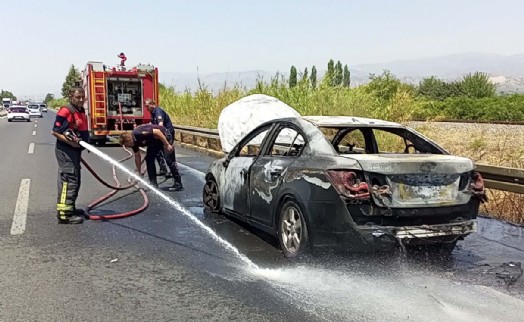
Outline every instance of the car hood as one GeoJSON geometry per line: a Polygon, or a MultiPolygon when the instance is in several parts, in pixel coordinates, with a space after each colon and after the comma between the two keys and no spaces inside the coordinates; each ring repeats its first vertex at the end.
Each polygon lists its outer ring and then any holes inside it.
{"type": "Polygon", "coordinates": [[[220,114],[218,122],[218,130],[223,151],[229,153],[237,144],[242,138],[262,123],[276,119],[290,117],[300,117],[299,113],[291,107],[276,98],[267,95],[259,94],[255,94],[243,98],[225,107],[220,114]]]}
{"type": "Polygon", "coordinates": [[[474,169],[474,165],[473,161],[467,158],[448,155],[418,154],[364,154],[362,155],[339,155],[342,157],[358,161],[364,171],[385,174],[404,174],[427,173],[431,173],[452,174],[468,172],[474,169]]]}

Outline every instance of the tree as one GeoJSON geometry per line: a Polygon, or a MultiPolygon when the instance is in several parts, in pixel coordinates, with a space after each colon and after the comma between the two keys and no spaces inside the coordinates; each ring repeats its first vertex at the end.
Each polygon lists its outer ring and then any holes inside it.
{"type": "Polygon", "coordinates": [[[343,79],[342,86],[345,87],[350,87],[350,73],[349,69],[347,65],[345,65],[344,68],[343,75],[343,79]]]}
{"type": "Polygon", "coordinates": [[[48,104],[50,100],[51,101],[53,98],[54,100],[54,95],[50,93],[48,93],[45,97],[43,103],[48,104]]]}
{"type": "Polygon", "coordinates": [[[79,72],[75,67],[76,66],[72,65],[71,66],[64,82],[62,86],[62,90],[61,92],[63,97],[65,98],[69,97],[71,88],[75,87],[80,85],[81,77],[80,73],[79,72]]]}
{"type": "Polygon", "coordinates": [[[307,67],[306,67],[303,73],[302,77],[302,81],[305,82],[308,80],[308,71],[307,67]]]}
{"type": "Polygon", "coordinates": [[[370,81],[368,85],[367,84],[367,89],[377,97],[384,101],[389,101],[396,95],[397,91],[401,88],[402,84],[400,80],[395,77],[390,71],[384,70],[382,74],[378,76],[376,76],[373,74],[370,75],[370,81]]]}
{"type": "Polygon", "coordinates": [[[330,61],[328,63],[327,71],[324,77],[322,82],[328,86],[332,87],[334,84],[335,67],[333,59],[330,59],[330,61]]]}
{"type": "Polygon", "coordinates": [[[335,67],[334,78],[333,85],[336,86],[341,86],[343,81],[343,70],[342,65],[340,61],[337,61],[337,63],[335,67]]]}
{"type": "Polygon", "coordinates": [[[469,74],[463,77],[461,84],[461,88],[464,94],[469,97],[476,98],[480,98],[491,97],[495,96],[496,90],[496,85],[489,80],[489,76],[484,73],[476,72],[473,74],[469,74]]]}
{"type": "Polygon", "coordinates": [[[17,99],[16,96],[15,96],[9,91],[1,90],[0,93],[0,98],[10,98],[14,101],[18,100],[17,99]]]}
{"type": "Polygon", "coordinates": [[[310,80],[310,81],[312,88],[316,88],[317,82],[317,70],[315,66],[313,66],[311,71],[310,80]]]}
{"type": "Polygon", "coordinates": [[[296,66],[292,66],[290,70],[289,85],[290,88],[295,87],[297,84],[297,71],[295,67],[296,66]]]}

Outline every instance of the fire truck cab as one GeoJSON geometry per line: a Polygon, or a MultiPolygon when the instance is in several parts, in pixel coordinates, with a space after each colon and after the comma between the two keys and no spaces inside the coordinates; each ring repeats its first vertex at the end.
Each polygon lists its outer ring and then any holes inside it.
{"type": "Polygon", "coordinates": [[[86,93],[85,109],[88,117],[88,123],[92,143],[105,144],[108,136],[117,136],[123,132],[133,130],[137,125],[150,123],[150,114],[144,105],[146,98],[153,98],[158,104],[158,69],[150,65],[138,65],[128,70],[116,67],[109,67],[100,62],[88,62],[82,74],[83,82],[83,87],[86,93]]]}

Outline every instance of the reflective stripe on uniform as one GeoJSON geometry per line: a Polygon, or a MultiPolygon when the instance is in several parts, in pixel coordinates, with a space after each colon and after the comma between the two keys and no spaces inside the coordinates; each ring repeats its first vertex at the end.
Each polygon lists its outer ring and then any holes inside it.
{"type": "Polygon", "coordinates": [[[73,205],[70,205],[66,204],[67,196],[67,191],[68,183],[63,181],[63,185],[61,194],[60,199],[60,203],[57,204],[57,210],[59,213],[60,219],[64,219],[63,220],[67,219],[66,212],[72,212],[74,209],[73,205]]]}

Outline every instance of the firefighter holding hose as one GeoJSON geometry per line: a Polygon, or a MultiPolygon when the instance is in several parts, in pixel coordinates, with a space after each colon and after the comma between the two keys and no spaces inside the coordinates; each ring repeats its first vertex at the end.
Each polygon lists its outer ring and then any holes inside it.
{"type": "Polygon", "coordinates": [[[86,114],[83,106],[85,99],[85,91],[79,87],[71,88],[70,95],[70,101],[68,105],[62,107],[58,110],[51,134],[57,138],[55,149],[55,154],[58,165],[58,186],[57,213],[58,223],[63,224],[82,224],[85,215],[84,211],[76,208],[76,201],[80,187],[81,181],[81,156],[83,148],[79,144],[80,140],[88,141],[89,137],[88,124],[86,114]]]}

